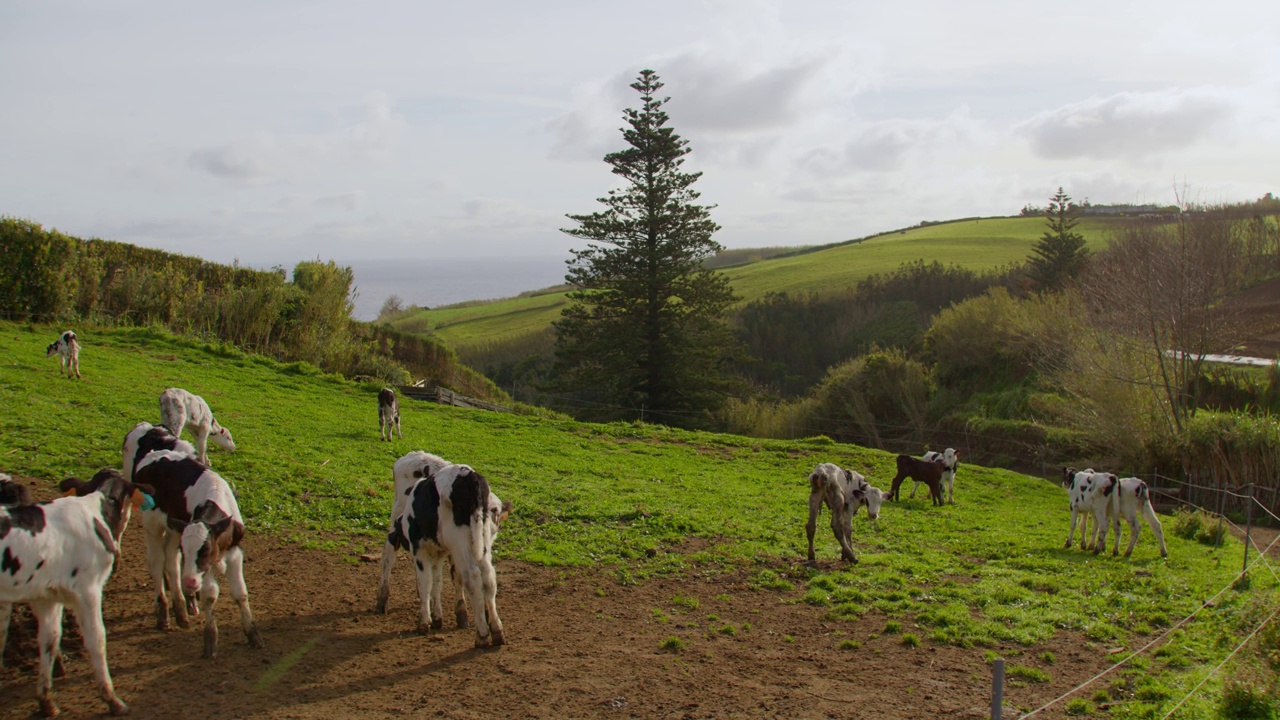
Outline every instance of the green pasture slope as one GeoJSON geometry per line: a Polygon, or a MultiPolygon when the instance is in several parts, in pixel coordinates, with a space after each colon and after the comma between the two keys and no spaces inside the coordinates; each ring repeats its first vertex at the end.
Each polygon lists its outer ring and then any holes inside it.
{"type": "MultiPolygon", "coordinates": [[[[738,295],[748,302],[771,292],[825,292],[850,287],[873,274],[892,272],[903,263],[920,259],[958,265],[979,271],[1023,261],[1046,228],[1043,217],[1009,217],[957,221],[895,231],[856,242],[785,257],[772,258],[724,270],[738,295]]],[[[403,329],[419,326],[424,319],[437,335],[456,348],[522,335],[546,327],[556,320],[567,301],[563,291],[427,310],[398,319],[393,325],[403,329]]],[[[1091,247],[1100,247],[1117,221],[1111,219],[1091,218],[1082,220],[1078,229],[1089,241],[1091,247]]]]}
{"type": "MultiPolygon", "coordinates": [[[[86,477],[104,466],[119,466],[121,439],[138,420],[158,421],[157,395],[168,386],[180,386],[204,396],[237,439],[237,453],[210,447],[211,461],[238,493],[250,532],[326,548],[348,556],[380,547],[392,495],[391,465],[403,453],[418,448],[473,465],[488,477],[496,493],[516,507],[495,548],[498,555],[547,565],[595,567],[622,584],[686,570],[745,572],[764,599],[797,597],[833,622],[878,612],[928,643],[949,643],[981,651],[989,646],[1052,674],[1052,664],[1036,655],[1033,645],[1063,630],[1083,632],[1099,655],[1118,645],[1132,648],[1171,626],[1231,582],[1242,563],[1242,546],[1233,540],[1219,550],[1177,537],[1166,519],[1170,559],[1162,560],[1146,530],[1131,561],[1061,549],[1068,523],[1065,494],[1056,484],[1002,470],[963,465],[957,484],[957,505],[935,508],[918,499],[886,505],[878,522],[856,517],[854,539],[862,563],[846,570],[823,572],[804,568],[807,473],[825,460],[862,472],[887,490],[894,456],[827,440],[769,441],[632,424],[599,425],[475,411],[403,400],[404,439],[386,444],[377,440],[376,388],[321,373],[304,364],[288,365],[143,329],[76,328],[83,345],[81,382],[58,377],[57,360],[44,358],[44,347],[64,328],[0,323],[0,471],[36,477],[51,485],[67,475],[86,477]],[[697,553],[680,553],[690,537],[702,538],[697,553]]],[[[1137,709],[1170,705],[1201,678],[1280,595],[1273,575],[1259,566],[1249,591],[1228,590],[1157,655],[1140,658],[1138,668],[1116,674],[1137,709]]],[[[818,533],[818,556],[834,569],[839,552],[823,514],[818,533]]],[[[1196,699],[1181,716],[1200,717],[1209,701],[1196,699]]]]}

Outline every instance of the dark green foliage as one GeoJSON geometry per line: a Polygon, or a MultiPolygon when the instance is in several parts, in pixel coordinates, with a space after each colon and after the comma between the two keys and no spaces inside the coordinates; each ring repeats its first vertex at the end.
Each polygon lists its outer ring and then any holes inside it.
{"type": "Polygon", "coordinates": [[[1062,289],[1068,282],[1081,274],[1088,258],[1085,238],[1074,230],[1078,223],[1078,208],[1060,186],[1045,211],[1048,229],[1033,248],[1032,255],[1028,260],[1028,275],[1037,290],[1044,292],[1062,289]]]}
{"type": "Polygon", "coordinates": [[[412,373],[468,395],[501,399],[501,392],[484,377],[459,364],[451,350],[433,338],[416,337],[354,321],[350,318],[352,271],[333,262],[305,261],[296,265],[292,283],[283,268],[262,271],[213,263],[197,258],[100,239],[80,240],[17,218],[0,218],[0,316],[43,323],[158,325],[175,332],[218,341],[281,360],[304,361],[326,371],[373,378],[392,384],[406,383],[412,373]]]}
{"type": "Polygon", "coordinates": [[[1280,708],[1275,699],[1265,688],[1258,688],[1239,682],[1230,682],[1224,690],[1218,705],[1219,716],[1227,720],[1273,720],[1280,716],[1277,712],[1280,708]]]}
{"type": "Polygon", "coordinates": [[[578,225],[563,232],[589,242],[585,249],[573,251],[566,280],[573,289],[568,296],[571,302],[556,324],[559,387],[581,392],[598,401],[596,417],[619,418],[647,417],[663,423],[688,426],[703,423],[706,412],[718,406],[731,383],[726,368],[736,349],[723,313],[735,299],[726,277],[701,265],[722,248],[711,237],[720,228],[710,218],[710,207],[695,203],[700,194],[691,188],[701,174],[680,171],[689,145],[666,125],[669,116],[661,109],[667,100],[654,96],[664,86],[653,71],[645,69],[631,87],[641,94],[642,108],[625,110],[623,136],[629,147],[605,156],[605,160],[626,183],[599,200],[607,209],[590,214],[567,216],[578,225]]]}
{"type": "Polygon", "coordinates": [[[827,294],[790,295],[786,293],[772,293],[743,307],[736,315],[737,332],[753,360],[740,371],[753,382],[785,397],[800,395],[813,386],[830,367],[869,350],[872,346],[916,349],[931,317],[946,307],[982,293],[992,286],[1010,284],[1014,269],[979,274],[957,266],[919,260],[906,263],[887,275],[873,275],[858,283],[856,289],[845,289],[827,294]]]}
{"type": "Polygon", "coordinates": [[[814,392],[815,412],[809,423],[824,427],[824,433],[835,439],[877,447],[885,447],[885,438],[905,438],[920,439],[925,421],[928,401],[933,391],[927,368],[898,349],[876,350],[833,368],[814,392]]]}

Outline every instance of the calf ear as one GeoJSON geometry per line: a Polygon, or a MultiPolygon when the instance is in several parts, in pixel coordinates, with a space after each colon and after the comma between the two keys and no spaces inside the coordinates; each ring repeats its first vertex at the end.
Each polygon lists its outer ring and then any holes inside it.
{"type": "Polygon", "coordinates": [[[495,519],[495,522],[500,525],[506,521],[510,514],[513,508],[513,504],[512,501],[503,501],[498,515],[495,519]]]}
{"type": "Polygon", "coordinates": [[[80,495],[86,483],[84,481],[74,477],[68,477],[58,484],[59,489],[63,497],[76,496],[80,495]]]}
{"type": "Polygon", "coordinates": [[[232,521],[232,517],[225,517],[209,526],[210,536],[216,538],[221,536],[230,529],[232,521]]]}

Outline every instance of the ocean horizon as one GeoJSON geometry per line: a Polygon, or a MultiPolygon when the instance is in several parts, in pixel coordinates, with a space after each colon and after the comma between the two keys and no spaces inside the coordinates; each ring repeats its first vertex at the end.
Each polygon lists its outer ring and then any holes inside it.
{"type": "Polygon", "coordinates": [[[435,307],[469,301],[514,297],[524,292],[564,284],[567,256],[541,256],[515,256],[491,258],[456,258],[365,260],[338,263],[353,268],[355,293],[354,314],[356,320],[373,321],[390,295],[398,295],[405,306],[435,307]]]}

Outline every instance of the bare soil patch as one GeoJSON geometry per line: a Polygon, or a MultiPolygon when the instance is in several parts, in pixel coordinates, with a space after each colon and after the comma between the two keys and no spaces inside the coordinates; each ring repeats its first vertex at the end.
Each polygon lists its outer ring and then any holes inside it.
{"type": "MultiPolygon", "coordinates": [[[[402,716],[460,718],[988,718],[991,668],[983,661],[983,650],[931,645],[904,647],[898,634],[883,634],[886,617],[874,611],[854,623],[824,621],[823,610],[800,603],[802,584],[789,591],[751,589],[746,572],[690,571],[685,576],[623,586],[605,569],[565,570],[499,560],[499,608],[510,644],[498,649],[474,650],[474,629],[448,629],[428,637],[413,633],[418,605],[410,561],[399,558],[388,615],[372,614],[379,568],[358,555],[379,552],[379,547],[352,547],[347,554],[308,549],[273,538],[249,535],[246,568],[252,606],[267,647],[260,651],[247,646],[226,587],[218,606],[220,656],[202,661],[200,629],[156,631],[141,534],[135,526],[126,533],[123,556],[107,589],[105,607],[110,665],[119,694],[141,718],[377,718],[402,716]],[[662,640],[675,636],[684,644],[678,652],[661,649],[662,640]],[[676,594],[699,600],[696,610],[672,602],[676,594]],[[860,649],[838,649],[843,640],[861,641],[860,649]]],[[[1002,648],[1010,663],[1040,667],[1053,677],[1048,684],[1010,684],[1005,697],[1012,706],[1037,707],[1108,666],[1106,650],[1074,634],[1063,633],[1043,646],[1002,648]],[[1057,657],[1051,665],[1036,658],[1046,649],[1057,657]]],[[[0,719],[30,718],[34,711],[34,645],[30,626],[15,628],[0,680],[0,719]]],[[[67,675],[54,681],[54,693],[66,717],[100,717],[106,709],[91,686],[91,670],[67,617],[67,675]]],[[[902,631],[928,635],[905,620],[902,631]]],[[[786,563],[771,560],[773,569],[787,571],[786,563]]]]}

